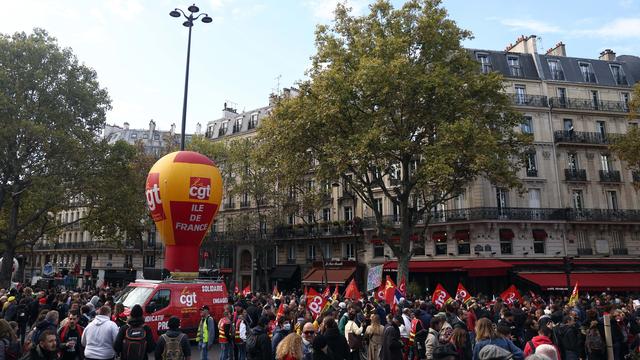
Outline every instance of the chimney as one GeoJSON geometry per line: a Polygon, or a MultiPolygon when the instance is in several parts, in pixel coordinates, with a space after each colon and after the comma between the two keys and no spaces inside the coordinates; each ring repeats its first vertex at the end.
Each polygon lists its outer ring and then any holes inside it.
{"type": "Polygon", "coordinates": [[[555,46],[547,50],[546,55],[557,56],[566,57],[566,48],[564,43],[562,42],[558,42],[555,46]]]}
{"type": "Polygon", "coordinates": [[[154,120],[152,118],[149,123],[149,130],[152,134],[154,132],[156,128],[156,124],[154,120]]]}
{"type": "Polygon", "coordinates": [[[129,130],[129,128],[130,124],[128,122],[124,122],[124,125],[123,123],[124,130],[129,130]]]}
{"type": "Polygon", "coordinates": [[[278,95],[274,93],[271,93],[269,96],[269,106],[275,106],[276,103],[278,99],[278,95]]]}
{"type": "Polygon", "coordinates": [[[195,134],[197,135],[201,135],[202,126],[201,123],[198,122],[196,125],[196,127],[195,134]]]}
{"type": "Polygon", "coordinates": [[[176,127],[175,123],[172,123],[170,129],[170,134],[173,135],[175,134],[176,127]]]}
{"type": "Polygon", "coordinates": [[[533,54],[537,53],[536,38],[538,37],[535,35],[526,36],[522,35],[517,39],[515,44],[509,44],[505,50],[505,51],[509,52],[529,54],[533,54]]]}
{"type": "Polygon", "coordinates": [[[614,52],[610,49],[606,49],[600,53],[599,59],[605,61],[615,61],[616,59],[616,53],[614,52]]]}

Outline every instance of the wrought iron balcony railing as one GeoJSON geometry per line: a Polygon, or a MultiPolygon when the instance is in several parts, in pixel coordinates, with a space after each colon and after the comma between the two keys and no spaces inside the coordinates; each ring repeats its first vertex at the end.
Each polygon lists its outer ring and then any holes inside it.
{"type": "Polygon", "coordinates": [[[593,255],[593,249],[589,248],[578,248],[577,251],[578,255],[593,255]]]}
{"type": "Polygon", "coordinates": [[[582,99],[578,98],[556,97],[549,97],[549,103],[552,107],[557,108],[580,110],[590,110],[610,112],[629,112],[628,105],[622,101],[601,100],[595,101],[593,99],[587,98],[582,99]]]}
{"type": "Polygon", "coordinates": [[[613,255],[628,255],[628,249],[626,248],[612,248],[611,251],[613,255]]]}
{"type": "Polygon", "coordinates": [[[578,182],[587,181],[587,177],[586,170],[584,169],[565,169],[565,180],[567,181],[578,182]]]}
{"type": "Polygon", "coordinates": [[[603,182],[621,182],[621,176],[619,171],[615,170],[599,170],[600,181],[603,182]]]}
{"type": "Polygon", "coordinates": [[[561,130],[554,132],[554,141],[557,143],[586,144],[609,145],[619,134],[603,134],[596,132],[582,132],[570,130],[561,130]]]}
{"type": "Polygon", "coordinates": [[[510,93],[506,95],[508,95],[511,99],[514,105],[519,106],[547,107],[548,105],[547,97],[540,95],[530,95],[522,94],[510,93]]]}

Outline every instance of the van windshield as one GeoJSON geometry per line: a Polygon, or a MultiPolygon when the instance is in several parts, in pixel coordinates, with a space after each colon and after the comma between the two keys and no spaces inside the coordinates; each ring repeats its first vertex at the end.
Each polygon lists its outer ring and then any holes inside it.
{"type": "Polygon", "coordinates": [[[151,294],[153,290],[152,288],[142,287],[126,287],[124,291],[117,301],[118,302],[122,303],[125,307],[130,308],[137,304],[143,305],[151,294]]]}

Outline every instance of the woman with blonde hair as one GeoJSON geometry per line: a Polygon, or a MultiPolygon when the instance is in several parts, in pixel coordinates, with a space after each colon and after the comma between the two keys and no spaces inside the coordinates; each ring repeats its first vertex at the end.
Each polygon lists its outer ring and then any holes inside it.
{"type": "Polygon", "coordinates": [[[376,314],[372,314],[370,317],[371,324],[367,327],[365,333],[365,337],[368,341],[368,360],[376,360],[380,358],[380,352],[382,345],[382,337],[384,330],[384,326],[381,325],[379,316],[376,314]]]}
{"type": "Polygon", "coordinates": [[[476,335],[476,344],[473,350],[473,360],[478,360],[480,351],[484,347],[488,345],[495,345],[510,352],[513,356],[514,360],[524,360],[524,352],[519,348],[509,339],[504,338],[497,335],[492,321],[486,318],[477,320],[475,329],[476,335]]]}
{"type": "Polygon", "coordinates": [[[295,333],[291,333],[284,338],[278,345],[276,351],[276,360],[302,360],[303,357],[302,340],[301,336],[300,336],[295,333]]]}

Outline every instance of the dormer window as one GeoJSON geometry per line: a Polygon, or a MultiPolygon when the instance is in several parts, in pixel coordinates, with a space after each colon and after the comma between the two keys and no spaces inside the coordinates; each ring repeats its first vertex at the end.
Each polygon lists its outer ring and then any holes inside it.
{"type": "Polygon", "coordinates": [[[225,122],[222,122],[218,131],[218,136],[223,136],[227,133],[228,121],[223,121],[225,122]]]}
{"type": "Polygon", "coordinates": [[[617,85],[628,85],[628,83],[624,71],[620,65],[616,64],[610,64],[610,68],[615,81],[617,85]]]}
{"type": "Polygon", "coordinates": [[[552,81],[553,80],[565,80],[564,75],[562,67],[559,61],[555,59],[550,59],[546,62],[548,62],[549,69],[552,81]]]}
{"type": "Polygon", "coordinates": [[[508,55],[507,57],[507,61],[510,71],[511,76],[517,77],[521,77],[523,76],[521,68],[520,69],[519,57],[515,55],[508,55]]]}
{"type": "Polygon", "coordinates": [[[248,130],[256,128],[258,121],[258,113],[255,113],[251,114],[249,123],[248,124],[248,130]]]}
{"type": "Polygon", "coordinates": [[[234,124],[233,129],[233,133],[235,133],[240,132],[242,125],[242,117],[238,117],[240,118],[236,118],[234,124]]]}
{"type": "Polygon", "coordinates": [[[480,53],[475,56],[477,56],[477,60],[480,62],[481,66],[481,72],[485,74],[486,74],[492,71],[492,65],[489,58],[488,54],[482,53],[480,53]]]}
{"type": "Polygon", "coordinates": [[[584,82],[596,83],[596,79],[591,64],[586,62],[578,62],[579,66],[582,76],[584,82]]]}

